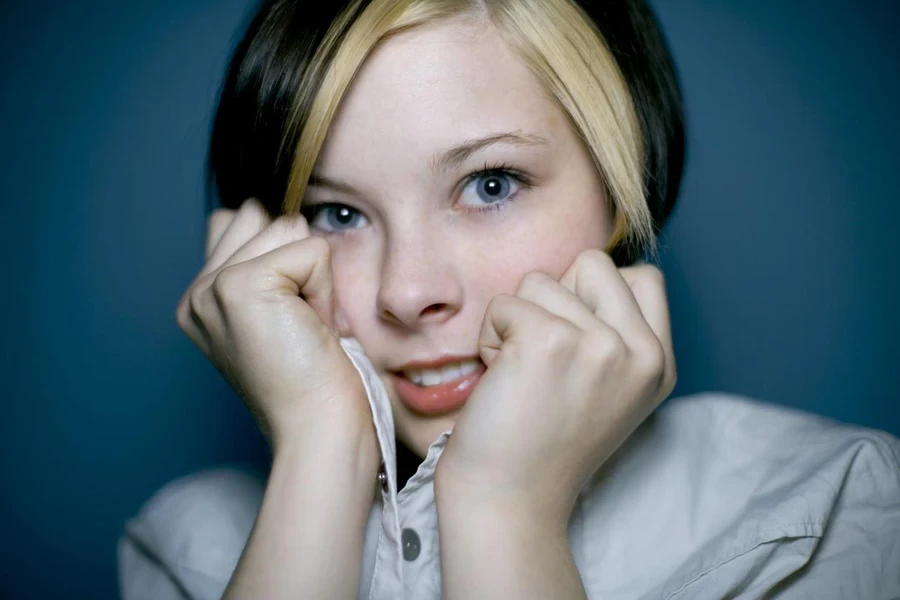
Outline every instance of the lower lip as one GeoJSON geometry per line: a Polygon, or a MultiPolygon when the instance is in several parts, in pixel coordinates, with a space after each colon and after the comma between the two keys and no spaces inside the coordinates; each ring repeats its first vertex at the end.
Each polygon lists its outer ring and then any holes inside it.
{"type": "Polygon", "coordinates": [[[392,373],[394,388],[401,401],[415,411],[423,414],[432,415],[451,411],[460,407],[464,404],[487,368],[481,364],[478,369],[466,376],[458,379],[437,385],[425,387],[419,386],[401,375],[392,373]]]}

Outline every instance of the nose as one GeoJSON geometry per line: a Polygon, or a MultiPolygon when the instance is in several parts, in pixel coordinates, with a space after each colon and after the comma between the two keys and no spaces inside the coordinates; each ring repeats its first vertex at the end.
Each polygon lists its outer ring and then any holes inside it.
{"type": "Polygon", "coordinates": [[[413,330],[445,322],[461,310],[463,299],[463,286],[452,264],[452,256],[436,237],[413,236],[389,245],[383,260],[381,279],[377,299],[377,307],[380,318],[391,324],[413,330]]]}

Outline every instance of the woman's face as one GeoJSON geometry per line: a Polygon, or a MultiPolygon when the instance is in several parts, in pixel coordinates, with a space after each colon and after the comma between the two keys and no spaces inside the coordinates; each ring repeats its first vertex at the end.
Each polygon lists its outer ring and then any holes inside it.
{"type": "MultiPolygon", "coordinates": [[[[355,335],[382,376],[390,396],[398,436],[421,457],[440,433],[450,428],[479,371],[458,383],[444,384],[439,389],[464,389],[431,396],[418,385],[418,395],[405,392],[412,384],[397,373],[415,362],[478,360],[478,337],[487,305],[495,294],[514,293],[525,274],[537,270],[559,278],[583,249],[604,246],[611,233],[611,219],[601,179],[587,151],[557,103],[547,95],[537,79],[490,28],[461,21],[415,29],[390,39],[367,59],[331,127],[305,200],[313,234],[325,236],[332,248],[337,313],[344,322],[344,334],[355,335]]],[[[432,378],[433,372],[408,376],[432,378]]]]}

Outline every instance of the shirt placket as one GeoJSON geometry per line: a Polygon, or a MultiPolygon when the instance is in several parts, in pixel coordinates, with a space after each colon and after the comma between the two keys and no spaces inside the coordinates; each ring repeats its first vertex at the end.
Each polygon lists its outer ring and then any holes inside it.
{"type": "Polygon", "coordinates": [[[386,464],[384,469],[387,476],[382,490],[383,498],[383,506],[380,533],[375,555],[373,572],[369,600],[394,599],[402,598],[404,583],[403,579],[401,533],[399,512],[397,499],[396,478],[391,476],[386,464]]]}
{"type": "Polygon", "coordinates": [[[382,513],[368,598],[372,600],[400,598],[403,590],[403,575],[401,563],[401,538],[396,485],[396,460],[394,440],[395,436],[393,419],[386,391],[358,341],[352,338],[341,338],[341,344],[362,378],[365,387],[383,461],[378,475],[382,497],[382,513]]]}
{"type": "Polygon", "coordinates": [[[444,433],[430,448],[425,458],[416,473],[398,495],[403,563],[402,563],[405,598],[420,600],[441,599],[441,570],[439,534],[433,484],[435,466],[446,443],[449,433],[444,433]]]}
{"type": "Polygon", "coordinates": [[[437,516],[434,502],[433,477],[436,464],[446,444],[450,432],[445,432],[430,447],[424,461],[402,491],[397,490],[395,439],[393,417],[386,391],[380,379],[357,341],[347,338],[341,340],[342,345],[363,378],[383,460],[378,476],[381,489],[381,521],[375,553],[368,600],[396,600],[406,598],[418,600],[441,599],[441,571],[437,516]]]}

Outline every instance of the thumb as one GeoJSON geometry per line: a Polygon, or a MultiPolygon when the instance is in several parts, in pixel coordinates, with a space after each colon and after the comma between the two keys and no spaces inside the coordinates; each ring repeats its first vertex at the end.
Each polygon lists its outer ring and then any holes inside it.
{"type": "Polygon", "coordinates": [[[524,331],[523,325],[540,310],[536,305],[516,296],[504,294],[499,294],[491,299],[485,314],[479,337],[479,352],[482,360],[488,368],[500,356],[502,351],[511,349],[519,345],[524,331]]]}
{"type": "Polygon", "coordinates": [[[342,309],[338,305],[336,297],[334,303],[334,318],[336,331],[340,337],[354,337],[348,320],[342,309]]]}

